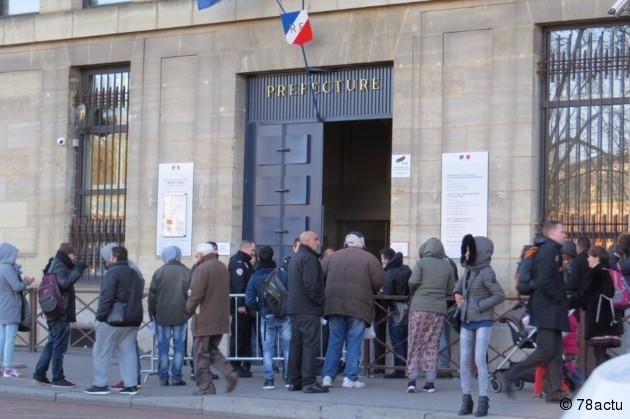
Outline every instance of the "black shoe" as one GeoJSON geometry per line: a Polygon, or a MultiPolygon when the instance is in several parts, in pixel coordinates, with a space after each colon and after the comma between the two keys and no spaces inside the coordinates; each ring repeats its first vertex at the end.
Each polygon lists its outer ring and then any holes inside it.
{"type": "Polygon", "coordinates": [[[50,386],[52,384],[46,376],[40,378],[36,377],[33,378],[35,382],[39,383],[38,384],[50,386]]]}
{"type": "Polygon", "coordinates": [[[95,395],[105,395],[110,394],[110,391],[108,386],[96,386],[94,385],[89,388],[84,390],[85,393],[95,395]]]}
{"type": "Polygon", "coordinates": [[[265,390],[273,389],[275,388],[273,379],[267,379],[264,381],[263,388],[265,390]]]}
{"type": "Polygon", "coordinates": [[[127,387],[123,388],[120,392],[120,394],[131,395],[135,395],[138,393],[138,389],[137,386],[130,386],[132,387],[127,387]]]}
{"type": "Polygon", "coordinates": [[[514,395],[513,380],[512,380],[508,378],[504,375],[502,378],[502,386],[505,391],[506,395],[510,398],[514,398],[514,395]]]}
{"type": "Polygon", "coordinates": [[[251,371],[248,371],[242,368],[237,369],[239,370],[235,370],[239,378],[248,378],[252,377],[252,375],[251,371]]]}
{"type": "Polygon", "coordinates": [[[61,388],[72,388],[76,387],[76,385],[64,379],[58,381],[54,381],[52,384],[52,387],[61,388]]]}
{"type": "Polygon", "coordinates": [[[564,396],[562,392],[563,391],[557,390],[545,395],[545,401],[548,402],[557,402],[561,401],[564,397],[564,396]]]}
{"type": "Polygon", "coordinates": [[[160,386],[169,386],[169,379],[167,378],[163,379],[161,379],[160,382],[160,386]]]}
{"type": "Polygon", "coordinates": [[[387,374],[384,375],[383,378],[388,379],[392,379],[405,378],[405,374],[404,371],[394,371],[394,372],[387,374]]]}
{"type": "Polygon", "coordinates": [[[182,386],[186,385],[186,382],[182,380],[178,380],[180,381],[173,381],[171,384],[171,386],[182,386]]]}
{"type": "Polygon", "coordinates": [[[436,391],[435,387],[433,382],[426,382],[422,390],[424,392],[432,393],[436,391]]]}
{"type": "Polygon", "coordinates": [[[318,382],[314,383],[314,384],[304,387],[302,391],[305,393],[325,393],[329,392],[329,389],[321,386],[318,382]]]}
{"type": "Polygon", "coordinates": [[[300,384],[288,384],[288,388],[287,386],[288,391],[302,391],[303,389],[302,385],[300,384]]]}

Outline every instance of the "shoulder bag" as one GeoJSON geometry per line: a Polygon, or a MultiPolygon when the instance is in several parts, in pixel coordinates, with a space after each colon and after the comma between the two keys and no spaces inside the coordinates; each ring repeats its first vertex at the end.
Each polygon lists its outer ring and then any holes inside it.
{"type": "Polygon", "coordinates": [[[27,292],[18,292],[17,295],[18,299],[20,299],[21,313],[20,322],[18,325],[18,332],[27,332],[31,330],[32,324],[32,316],[29,305],[27,296],[27,292]]]}

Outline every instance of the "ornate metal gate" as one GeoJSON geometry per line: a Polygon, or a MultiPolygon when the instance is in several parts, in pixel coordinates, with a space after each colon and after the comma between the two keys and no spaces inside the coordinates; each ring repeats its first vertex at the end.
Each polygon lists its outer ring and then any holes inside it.
{"type": "Polygon", "coordinates": [[[103,265],[99,252],[100,248],[110,242],[125,243],[125,223],[127,172],[127,144],[129,89],[129,70],[125,68],[109,69],[83,72],[81,90],[75,97],[75,126],[79,139],[76,166],[76,184],[75,205],[71,229],[71,242],[77,249],[79,259],[85,260],[90,266],[89,280],[99,279],[102,275],[103,265]]]}
{"type": "Polygon", "coordinates": [[[543,83],[542,111],[544,124],[542,157],[541,220],[556,219],[563,221],[570,237],[588,236],[594,244],[610,245],[620,233],[629,230],[628,222],[630,183],[629,173],[630,117],[630,25],[550,29],[546,33],[545,54],[540,66],[543,83]]]}

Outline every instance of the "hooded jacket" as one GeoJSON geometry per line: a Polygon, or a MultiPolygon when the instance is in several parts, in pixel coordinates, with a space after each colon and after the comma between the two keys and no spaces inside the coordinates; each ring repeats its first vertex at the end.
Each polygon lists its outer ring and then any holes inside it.
{"type": "MultiPolygon", "coordinates": [[[[398,252],[388,262],[384,268],[385,274],[385,280],[383,288],[383,295],[390,295],[405,296],[409,295],[409,286],[408,282],[412,272],[408,266],[403,264],[403,257],[402,253],[398,252]]],[[[392,300],[391,305],[395,304],[392,300]]]]}
{"type": "MultiPolygon", "coordinates": [[[[111,252],[113,248],[120,245],[116,243],[109,243],[100,249],[100,254],[103,260],[105,261],[106,267],[109,265],[110,255],[111,257],[111,252]]],[[[141,279],[145,279],[141,271],[133,261],[128,259],[128,266],[132,269],[138,274],[141,279]]]]}
{"type": "Polygon", "coordinates": [[[115,302],[125,302],[124,323],[115,326],[117,327],[139,327],[143,319],[143,310],[142,301],[144,289],[144,280],[129,266],[128,261],[124,260],[113,263],[109,266],[106,274],[101,284],[101,290],[99,295],[98,306],[96,313],[96,321],[105,322],[115,302]]]}
{"type": "Polygon", "coordinates": [[[325,316],[335,315],[356,317],[362,320],[368,325],[372,323],[374,316],[373,297],[380,289],[384,282],[385,273],[377,259],[370,253],[358,247],[348,247],[337,251],[322,260],[322,272],[324,276],[326,285],[325,290],[325,316]]]}
{"type": "Polygon", "coordinates": [[[442,242],[436,238],[431,238],[420,247],[419,254],[420,259],[416,262],[409,281],[410,295],[413,295],[409,310],[434,312],[446,315],[447,309],[447,303],[446,298],[451,295],[455,284],[455,275],[451,263],[445,257],[445,252],[442,242]]]}
{"type": "MultiPolygon", "coordinates": [[[[250,310],[259,312],[261,317],[266,317],[270,315],[273,315],[265,302],[263,294],[263,283],[270,275],[276,267],[276,262],[272,260],[270,261],[259,261],[254,270],[247,287],[245,301],[246,305],[250,310]]],[[[278,268],[278,276],[286,288],[287,286],[287,271],[278,268]]]]}
{"type": "Polygon", "coordinates": [[[8,243],[0,243],[0,324],[4,325],[9,324],[19,324],[21,316],[21,300],[16,293],[25,290],[29,284],[21,279],[18,265],[15,264],[17,258],[18,250],[16,247],[8,243]]]}
{"type": "Polygon", "coordinates": [[[162,259],[165,264],[161,267],[157,269],[153,275],[149,290],[148,299],[148,311],[150,318],[155,319],[156,325],[169,326],[180,326],[186,323],[190,316],[186,309],[186,303],[191,276],[190,269],[181,263],[181,250],[175,246],[170,246],[163,249],[162,254],[162,259]]]}
{"type": "MultiPolygon", "coordinates": [[[[474,238],[474,248],[477,252],[471,252],[465,271],[456,284],[453,294],[459,294],[463,296],[461,307],[461,316],[462,322],[494,321],[494,316],[493,308],[506,299],[502,288],[496,279],[496,275],[490,264],[494,248],[492,241],[485,237],[478,236],[474,238]]],[[[462,252],[469,246],[462,245],[462,252]]],[[[466,238],[473,238],[469,234],[466,238]]]]}

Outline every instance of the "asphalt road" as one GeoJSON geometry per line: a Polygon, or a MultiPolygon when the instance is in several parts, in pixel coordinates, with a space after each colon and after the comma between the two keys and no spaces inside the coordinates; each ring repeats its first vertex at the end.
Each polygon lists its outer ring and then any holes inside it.
{"type": "Polygon", "coordinates": [[[122,419],[195,419],[206,418],[213,419],[230,418],[234,419],[247,418],[247,416],[213,415],[207,415],[137,408],[125,408],[102,405],[85,404],[33,399],[22,398],[0,397],[0,419],[22,418],[79,419],[107,419],[111,418],[122,419]]]}

